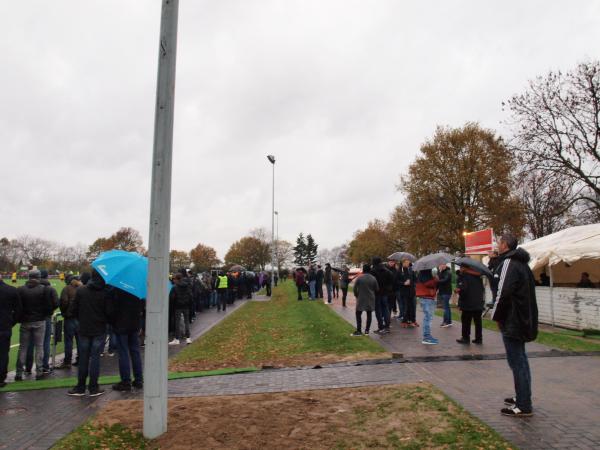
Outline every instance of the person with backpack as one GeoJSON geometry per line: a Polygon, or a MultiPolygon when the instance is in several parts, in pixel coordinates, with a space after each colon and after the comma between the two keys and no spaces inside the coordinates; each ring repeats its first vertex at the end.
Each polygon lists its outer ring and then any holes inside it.
{"type": "Polygon", "coordinates": [[[525,344],[536,339],[538,332],[538,311],[535,287],[535,279],[528,265],[531,256],[522,248],[517,248],[518,242],[515,236],[506,232],[498,239],[499,262],[494,277],[497,281],[497,303],[492,319],[496,321],[501,332],[506,352],[507,360],[513,374],[515,390],[515,397],[505,399],[506,408],[501,409],[501,414],[513,417],[527,417],[533,414],[531,395],[531,373],[525,348],[525,344]]]}
{"type": "Polygon", "coordinates": [[[20,329],[20,343],[16,368],[15,381],[22,381],[24,367],[26,363],[27,351],[31,341],[33,348],[33,353],[32,358],[35,358],[36,374],[36,380],[44,378],[45,374],[43,369],[44,349],[44,338],[46,331],[47,317],[52,313],[54,306],[52,295],[41,282],[41,274],[39,270],[31,270],[29,273],[29,278],[25,285],[18,288],[18,293],[22,303],[22,311],[20,319],[21,324],[20,329]]]}
{"type": "Polygon", "coordinates": [[[65,279],[66,286],[62,290],[60,295],[59,306],[63,318],[64,326],[64,358],[60,365],[56,369],[68,369],[72,366],[73,346],[73,340],[75,340],[77,349],[77,359],[79,356],[79,336],[78,331],[79,325],[77,320],[70,315],[69,310],[70,305],[74,300],[77,290],[82,284],[78,277],[71,275],[67,275],[65,279]]]}

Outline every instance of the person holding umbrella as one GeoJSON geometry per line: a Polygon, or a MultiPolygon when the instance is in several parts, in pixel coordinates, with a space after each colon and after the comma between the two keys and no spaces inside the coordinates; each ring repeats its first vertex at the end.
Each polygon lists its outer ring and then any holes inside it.
{"type": "Polygon", "coordinates": [[[475,325],[475,338],[472,342],[476,344],[482,344],[482,314],[484,307],[484,288],[480,273],[472,269],[465,265],[461,265],[461,275],[457,290],[459,294],[458,306],[461,313],[462,337],[456,341],[461,344],[470,344],[471,326],[471,320],[475,325]]]}

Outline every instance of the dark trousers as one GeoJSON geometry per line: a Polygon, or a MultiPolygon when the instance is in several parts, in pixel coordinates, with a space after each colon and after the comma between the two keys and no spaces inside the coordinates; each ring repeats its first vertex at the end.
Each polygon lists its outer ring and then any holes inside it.
{"type": "Polygon", "coordinates": [[[403,322],[408,323],[416,323],[416,297],[408,293],[402,292],[402,301],[405,306],[405,313],[404,317],[403,322]]]}
{"type": "Polygon", "coordinates": [[[140,346],[138,332],[126,334],[117,334],[117,341],[119,361],[119,372],[122,382],[131,383],[131,368],[133,368],[134,381],[143,382],[143,376],[142,363],[140,351],[140,346]]]}
{"type": "Polygon", "coordinates": [[[228,290],[226,289],[220,289],[217,291],[218,295],[218,300],[217,306],[218,310],[223,309],[224,312],[226,309],[227,302],[228,296],[228,290]]]}
{"type": "Polygon", "coordinates": [[[69,364],[72,362],[73,346],[73,341],[75,338],[78,353],[79,355],[79,337],[78,332],[79,324],[77,319],[71,319],[64,319],[64,349],[65,351],[64,362],[69,364]]]}
{"type": "Polygon", "coordinates": [[[462,329],[462,337],[469,341],[471,333],[471,322],[473,321],[475,325],[475,340],[482,340],[482,310],[476,311],[462,311],[461,315],[462,329]]]}
{"type": "Polygon", "coordinates": [[[322,281],[316,283],[316,297],[319,298],[323,298],[323,283],[322,281]]]}
{"type": "Polygon", "coordinates": [[[342,302],[343,306],[346,306],[346,302],[348,291],[348,287],[343,287],[341,288],[342,292],[342,302]]]}
{"type": "Polygon", "coordinates": [[[333,289],[333,294],[334,298],[338,298],[339,296],[339,285],[338,283],[334,283],[332,287],[333,289]]]}
{"type": "Polygon", "coordinates": [[[389,328],[390,322],[390,314],[389,310],[388,297],[384,295],[376,295],[375,302],[375,311],[376,317],[378,324],[379,329],[389,328]]]}
{"type": "MultiPolygon", "coordinates": [[[[42,366],[44,370],[49,370],[50,348],[52,328],[51,318],[46,318],[44,321],[46,322],[43,340],[43,347],[42,366]]],[[[26,369],[29,373],[32,369],[34,360],[34,341],[30,340],[27,350],[25,366],[26,369]]]]}
{"type": "Polygon", "coordinates": [[[395,293],[393,293],[388,296],[388,310],[397,313],[396,298],[396,297],[395,293]]]}
{"type": "Polygon", "coordinates": [[[10,342],[12,333],[12,329],[0,331],[0,383],[5,381],[7,375],[8,369],[8,363],[10,347],[10,342]]]}
{"type": "MultiPolygon", "coordinates": [[[[362,311],[357,310],[355,314],[356,318],[357,327],[357,331],[361,332],[362,330],[362,311]]],[[[365,311],[367,318],[365,332],[369,332],[371,324],[372,320],[372,311],[365,311]]]]}
{"type": "Polygon", "coordinates": [[[503,336],[503,340],[506,351],[507,361],[513,373],[514,382],[516,397],[516,406],[523,411],[528,412],[532,411],[531,390],[531,374],[525,349],[525,342],[520,340],[510,338],[503,336]]]}
{"type": "Polygon", "coordinates": [[[105,343],[105,335],[101,335],[97,336],[80,336],[80,348],[78,372],[78,388],[85,389],[87,378],[89,374],[89,381],[88,388],[91,390],[98,388],[98,380],[100,372],[100,354],[104,347],[105,343]]]}
{"type": "Polygon", "coordinates": [[[297,285],[298,300],[302,300],[302,295],[303,285],[297,285]]]}
{"type": "Polygon", "coordinates": [[[272,292],[271,284],[272,283],[268,282],[266,284],[266,294],[267,296],[271,296],[272,292]]]}

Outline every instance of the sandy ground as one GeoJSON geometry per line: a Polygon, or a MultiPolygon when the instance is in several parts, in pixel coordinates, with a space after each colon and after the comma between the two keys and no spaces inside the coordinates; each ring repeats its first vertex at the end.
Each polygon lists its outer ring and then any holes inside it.
{"type": "MultiPolygon", "coordinates": [[[[312,449],[397,448],[411,445],[415,448],[448,448],[429,440],[433,433],[444,433],[453,429],[448,414],[465,415],[465,420],[473,420],[430,385],[420,383],[415,385],[398,385],[231,396],[175,398],[169,400],[169,417],[168,432],[152,443],[162,449],[312,449]]],[[[118,423],[142,432],[142,402],[137,400],[111,401],[94,420],[96,425],[111,425],[118,423]]]]}
{"type": "Polygon", "coordinates": [[[358,352],[345,356],[334,354],[312,353],[286,357],[276,356],[271,359],[259,360],[245,360],[231,359],[216,363],[198,360],[182,362],[170,362],[169,366],[169,370],[175,372],[183,372],[200,371],[234,367],[269,367],[278,368],[287,367],[310,366],[341,362],[360,361],[374,359],[382,359],[391,358],[393,354],[385,352],[380,353],[358,352]]]}

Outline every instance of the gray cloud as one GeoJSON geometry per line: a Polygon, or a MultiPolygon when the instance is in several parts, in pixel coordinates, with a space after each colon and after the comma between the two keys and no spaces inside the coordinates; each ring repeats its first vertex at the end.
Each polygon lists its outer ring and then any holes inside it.
{"type": "MultiPolygon", "coordinates": [[[[341,244],[374,217],[384,218],[402,198],[394,189],[399,177],[438,124],[458,126],[471,119],[501,131],[501,101],[524,88],[528,79],[554,68],[567,70],[584,58],[597,58],[600,51],[600,5],[596,2],[537,1],[481,2],[310,1],[180,1],[180,14],[173,175],[172,248],[189,249],[200,241],[216,247],[222,257],[229,245],[254,227],[270,227],[271,168],[265,155],[276,154],[276,207],[280,212],[280,237],[291,240],[301,231],[312,233],[323,248],[341,244]]],[[[26,233],[71,244],[91,241],[122,226],[133,226],[147,236],[157,48],[160,7],[145,1],[70,1],[60,2],[29,1],[9,4],[0,20],[3,31],[0,118],[3,165],[0,234],[12,237],[26,233]]]]}

